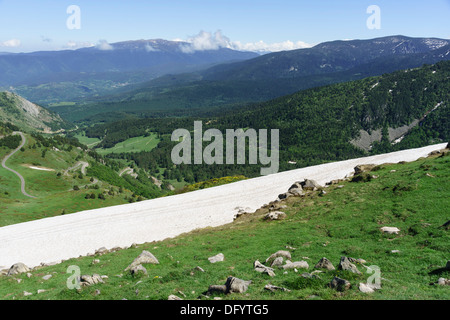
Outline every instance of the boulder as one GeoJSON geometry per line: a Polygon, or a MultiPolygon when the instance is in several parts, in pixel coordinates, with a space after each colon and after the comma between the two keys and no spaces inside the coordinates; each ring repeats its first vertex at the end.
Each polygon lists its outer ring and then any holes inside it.
{"type": "Polygon", "coordinates": [[[179,297],[175,295],[169,295],[168,300],[184,300],[179,297]]]}
{"type": "Polygon", "coordinates": [[[266,274],[272,277],[275,276],[274,269],[273,269],[269,267],[265,266],[262,264],[257,260],[254,263],[254,267],[255,271],[266,274]]]}
{"type": "Polygon", "coordinates": [[[220,262],[224,261],[224,257],[223,253],[220,253],[216,255],[208,258],[208,260],[212,263],[220,262]]]}
{"type": "Polygon", "coordinates": [[[352,272],[357,274],[361,274],[361,273],[354,264],[351,263],[347,257],[341,257],[340,264],[339,262],[338,269],[340,270],[344,270],[352,272]]]}
{"type": "Polygon", "coordinates": [[[374,291],[374,289],[369,285],[362,283],[360,283],[359,286],[359,290],[364,293],[373,293],[374,291]]]}
{"type": "Polygon", "coordinates": [[[228,277],[225,285],[227,288],[227,292],[230,293],[243,293],[247,291],[248,290],[248,286],[250,285],[252,281],[247,281],[234,277],[228,277]]]}
{"type": "Polygon", "coordinates": [[[321,186],[321,185],[316,182],[315,180],[306,179],[301,183],[303,190],[311,191],[315,191],[322,187],[321,186]]]}
{"type": "Polygon", "coordinates": [[[377,165],[371,164],[363,164],[361,165],[357,165],[354,169],[355,172],[353,173],[356,175],[360,174],[364,172],[370,171],[377,165]]]}
{"type": "Polygon", "coordinates": [[[9,276],[10,276],[26,272],[30,271],[30,269],[23,263],[17,263],[13,265],[12,265],[7,274],[9,276]]]}
{"type": "Polygon", "coordinates": [[[315,267],[313,268],[318,269],[335,270],[335,268],[331,262],[327,258],[323,257],[323,258],[319,260],[319,261],[315,266],[315,267]]]}
{"type": "Polygon", "coordinates": [[[400,231],[401,230],[395,227],[383,227],[379,229],[384,233],[391,234],[398,234],[400,231]]]}
{"type": "Polygon", "coordinates": [[[277,257],[276,260],[275,258],[271,264],[271,267],[281,267],[283,265],[283,261],[284,261],[283,257],[277,257]]]}
{"type": "Polygon", "coordinates": [[[88,275],[82,275],[80,278],[80,284],[83,286],[87,286],[94,285],[100,283],[104,283],[104,282],[101,276],[97,274],[93,274],[92,276],[88,275]]]}
{"type": "Polygon", "coordinates": [[[136,266],[143,264],[159,264],[159,262],[155,256],[148,251],[144,250],[125,270],[126,271],[127,271],[136,266]]]}
{"type": "Polygon", "coordinates": [[[305,261],[295,261],[297,262],[292,262],[286,263],[283,267],[284,270],[293,269],[297,269],[301,268],[308,269],[309,267],[308,263],[305,261]]]}
{"type": "Polygon", "coordinates": [[[264,289],[272,292],[279,291],[291,292],[290,291],[290,290],[283,287],[280,287],[269,284],[268,284],[266,285],[265,285],[264,289]]]}
{"type": "Polygon", "coordinates": [[[338,291],[342,292],[346,290],[350,289],[351,285],[352,284],[348,281],[347,280],[336,277],[333,278],[333,279],[328,285],[330,288],[335,289],[338,291]]]}
{"type": "Polygon", "coordinates": [[[279,257],[282,257],[286,259],[291,259],[291,253],[288,251],[284,250],[280,250],[270,256],[266,259],[265,263],[270,263],[275,259],[279,257]]]}
{"type": "Polygon", "coordinates": [[[130,271],[131,275],[136,276],[140,274],[145,275],[149,274],[148,273],[145,267],[139,264],[140,265],[134,266],[130,269],[130,271]]]}
{"type": "Polygon", "coordinates": [[[278,211],[270,211],[264,216],[264,220],[268,220],[270,221],[277,220],[281,220],[285,218],[286,218],[286,214],[284,212],[278,211]]]}

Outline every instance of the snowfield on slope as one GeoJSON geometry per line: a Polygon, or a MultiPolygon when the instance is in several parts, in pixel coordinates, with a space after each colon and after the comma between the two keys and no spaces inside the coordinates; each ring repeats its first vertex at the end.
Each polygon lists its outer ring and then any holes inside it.
{"type": "Polygon", "coordinates": [[[286,192],[293,183],[305,179],[313,179],[322,185],[334,179],[340,179],[353,172],[354,167],[360,164],[372,164],[395,163],[402,161],[414,161],[421,157],[425,157],[432,151],[444,149],[447,143],[385,154],[319,165],[241,181],[230,184],[173,196],[164,197],[141,202],[80,212],[62,216],[47,218],[0,228],[0,269],[6,269],[15,263],[22,262],[31,267],[38,266],[42,263],[52,263],[93,253],[99,248],[128,247],[134,243],[138,244],[166,239],[200,228],[223,225],[232,222],[239,207],[251,208],[251,212],[276,199],[279,194],[286,192]]]}

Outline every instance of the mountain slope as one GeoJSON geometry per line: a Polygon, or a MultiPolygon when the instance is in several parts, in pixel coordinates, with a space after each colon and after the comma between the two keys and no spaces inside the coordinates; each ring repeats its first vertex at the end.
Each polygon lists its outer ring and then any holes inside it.
{"type": "Polygon", "coordinates": [[[262,103],[257,103],[246,106],[240,105],[230,110],[222,110],[221,114],[187,118],[175,117],[162,119],[154,118],[136,120],[132,119],[98,125],[84,129],[88,137],[102,139],[98,147],[104,145],[113,146],[125,137],[141,136],[148,132],[156,132],[161,140],[158,147],[149,152],[109,155],[113,157],[134,160],[139,167],[149,170],[153,176],[160,173],[159,168],[166,168],[164,175],[168,177],[182,177],[197,182],[218,177],[242,174],[248,177],[260,176],[261,165],[209,165],[182,165],[174,167],[171,161],[171,151],[175,144],[170,138],[173,131],[181,127],[191,131],[195,120],[203,120],[203,130],[217,129],[224,133],[229,129],[247,128],[279,130],[280,164],[280,171],[328,162],[360,157],[368,153],[375,154],[423,146],[436,143],[445,142],[450,139],[449,124],[450,61],[442,61],[435,64],[354,81],[305,90],[262,103]]]}
{"type": "Polygon", "coordinates": [[[181,50],[188,43],[159,40],[143,40],[122,42],[75,50],[49,51],[15,54],[8,54],[0,55],[0,85],[7,86],[22,84],[42,83],[64,81],[68,76],[82,78],[95,77],[99,74],[106,73],[114,74],[133,71],[146,73],[148,79],[168,73],[174,73],[192,71],[226,61],[236,61],[256,57],[257,53],[235,51],[230,49],[222,48],[215,50],[196,51],[187,53],[181,50]]]}
{"type": "Polygon", "coordinates": [[[426,53],[450,45],[450,40],[430,38],[413,38],[402,36],[392,36],[367,40],[335,41],[322,43],[312,48],[289,51],[264,55],[247,61],[213,67],[203,73],[205,80],[251,80],[293,78],[317,74],[325,74],[347,70],[369,63],[375,59],[380,58],[404,57],[411,54],[426,53]]]}
{"type": "Polygon", "coordinates": [[[22,97],[10,92],[0,92],[0,122],[8,122],[13,124],[21,130],[29,132],[36,131],[47,133],[54,131],[58,131],[66,129],[73,128],[74,126],[64,120],[57,114],[27,100],[22,97]]]}

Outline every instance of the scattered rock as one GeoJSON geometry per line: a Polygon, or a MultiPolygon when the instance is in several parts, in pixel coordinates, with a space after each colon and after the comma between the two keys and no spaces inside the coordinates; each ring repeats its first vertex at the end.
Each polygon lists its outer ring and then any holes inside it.
{"type": "Polygon", "coordinates": [[[315,266],[315,267],[313,268],[318,269],[335,270],[335,268],[331,262],[327,258],[323,257],[323,258],[319,260],[319,261],[315,266]]]}
{"type": "Polygon", "coordinates": [[[311,191],[315,191],[322,187],[321,186],[321,185],[316,182],[315,180],[305,179],[302,183],[301,181],[301,185],[303,189],[304,190],[311,191]]]}
{"type": "Polygon", "coordinates": [[[400,253],[400,250],[391,250],[391,253],[400,253]]]}
{"type": "Polygon", "coordinates": [[[92,264],[96,264],[100,263],[100,260],[98,259],[94,259],[92,262],[92,264]]]}
{"type": "Polygon", "coordinates": [[[283,257],[277,257],[276,260],[275,258],[271,264],[271,267],[281,267],[283,265],[283,261],[284,261],[283,257]]]}
{"type": "Polygon", "coordinates": [[[44,280],[48,280],[53,276],[51,275],[46,275],[41,278],[44,280]]]}
{"type": "Polygon", "coordinates": [[[338,291],[342,292],[346,290],[350,289],[351,285],[352,284],[348,281],[347,280],[336,277],[333,278],[333,279],[328,285],[330,288],[335,289],[338,291]]]}
{"type": "Polygon", "coordinates": [[[293,269],[297,269],[301,268],[308,269],[309,267],[308,263],[305,261],[298,261],[294,262],[286,263],[283,267],[284,270],[293,269]]]}
{"type": "Polygon", "coordinates": [[[364,172],[370,171],[377,165],[371,164],[363,164],[361,165],[357,165],[354,169],[355,172],[353,173],[356,175],[360,174],[364,172]]]}
{"type": "Polygon", "coordinates": [[[264,220],[271,220],[269,221],[277,220],[281,220],[285,218],[286,218],[286,214],[284,212],[278,211],[271,211],[264,216],[264,220]]]}
{"type": "Polygon", "coordinates": [[[144,275],[148,275],[148,273],[145,267],[139,264],[140,265],[134,266],[130,269],[130,271],[131,275],[136,276],[140,275],[138,274],[144,275]]]}
{"type": "Polygon", "coordinates": [[[208,260],[212,263],[220,262],[224,261],[224,257],[223,253],[220,253],[216,255],[208,258],[208,260]]]}
{"type": "Polygon", "coordinates": [[[168,298],[168,300],[183,300],[183,299],[175,295],[170,295],[168,298]]]}
{"type": "Polygon", "coordinates": [[[25,291],[23,293],[24,296],[31,296],[32,294],[32,293],[25,291]]]}
{"type": "Polygon", "coordinates": [[[125,270],[126,271],[127,271],[136,266],[143,264],[159,264],[159,262],[155,256],[148,251],[144,250],[125,270]]]}
{"type": "Polygon", "coordinates": [[[373,293],[374,291],[374,289],[370,286],[366,284],[362,283],[360,283],[359,286],[359,290],[364,293],[373,293]]]}
{"type": "Polygon", "coordinates": [[[384,233],[391,234],[398,234],[400,231],[401,230],[395,227],[383,227],[379,229],[384,233]]]}
{"type": "Polygon", "coordinates": [[[17,263],[13,265],[12,265],[7,274],[9,276],[18,274],[30,271],[30,270],[25,264],[21,263],[17,263]]]}
{"type": "Polygon", "coordinates": [[[39,289],[38,291],[37,289],[37,294],[40,294],[45,292],[47,291],[43,289],[39,289]]]}
{"type": "Polygon", "coordinates": [[[225,285],[227,288],[227,292],[230,293],[243,293],[247,291],[248,287],[251,283],[253,281],[247,281],[234,277],[228,277],[227,281],[225,285]]]}
{"type": "Polygon", "coordinates": [[[97,274],[95,274],[91,276],[89,275],[82,275],[80,278],[80,282],[81,286],[87,286],[94,285],[100,283],[104,283],[104,282],[101,276],[97,274]]]}
{"type": "Polygon", "coordinates": [[[97,288],[94,292],[94,296],[97,296],[101,294],[101,291],[98,289],[97,288]]]}
{"type": "Polygon", "coordinates": [[[361,274],[361,273],[354,264],[351,263],[347,257],[341,257],[340,264],[339,262],[338,269],[341,270],[346,270],[357,274],[361,274]]]}
{"type": "Polygon", "coordinates": [[[282,257],[286,259],[291,259],[291,253],[288,251],[284,250],[280,250],[270,256],[266,259],[265,263],[270,263],[275,259],[279,257],[282,257]]]}
{"type": "Polygon", "coordinates": [[[206,295],[210,295],[218,293],[219,294],[226,294],[227,292],[227,286],[225,285],[210,285],[206,294],[206,295]]]}
{"type": "Polygon", "coordinates": [[[109,252],[107,248],[103,247],[102,247],[97,250],[95,252],[96,255],[101,255],[105,254],[109,252]]]}
{"type": "Polygon", "coordinates": [[[275,276],[274,269],[268,267],[261,264],[257,259],[254,263],[254,267],[255,271],[265,274],[267,274],[272,277],[275,276]]]}
{"type": "Polygon", "coordinates": [[[279,193],[278,197],[280,200],[284,200],[292,196],[294,196],[294,194],[289,192],[288,192],[280,194],[279,193]]]}
{"type": "Polygon", "coordinates": [[[266,290],[273,292],[277,291],[281,291],[290,292],[290,290],[283,287],[280,287],[269,284],[268,284],[263,288],[266,290]]]}

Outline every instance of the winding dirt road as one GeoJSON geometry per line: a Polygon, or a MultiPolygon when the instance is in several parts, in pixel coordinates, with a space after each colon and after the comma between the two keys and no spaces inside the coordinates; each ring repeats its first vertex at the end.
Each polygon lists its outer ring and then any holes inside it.
{"type": "Polygon", "coordinates": [[[26,138],[22,132],[13,132],[13,135],[19,134],[22,138],[22,142],[18,148],[17,148],[12,152],[6,156],[5,157],[2,162],[2,167],[11,172],[12,172],[18,176],[21,182],[21,191],[26,197],[35,198],[37,197],[28,194],[25,189],[25,180],[21,174],[14,170],[6,166],[6,163],[8,159],[16,153],[24,146],[26,142],[26,138]]]}

